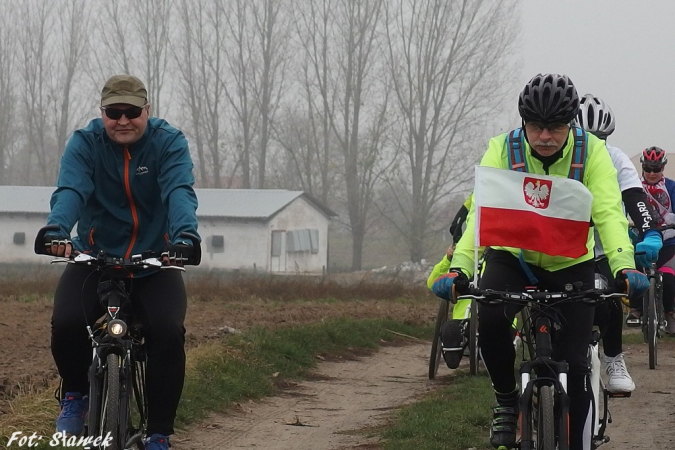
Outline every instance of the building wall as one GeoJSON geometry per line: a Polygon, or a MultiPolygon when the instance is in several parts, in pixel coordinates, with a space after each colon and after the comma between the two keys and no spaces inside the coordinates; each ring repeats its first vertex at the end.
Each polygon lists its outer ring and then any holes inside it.
{"type": "Polygon", "coordinates": [[[285,273],[322,273],[327,264],[328,240],[328,229],[329,219],[304,198],[299,197],[270,220],[268,237],[269,247],[268,254],[271,254],[271,230],[285,231],[285,273]],[[318,250],[315,254],[310,250],[288,252],[288,232],[307,230],[318,230],[318,250]]]}
{"type": "Polygon", "coordinates": [[[6,213],[0,216],[0,249],[2,249],[3,261],[8,262],[41,263],[47,264],[51,261],[49,257],[34,254],[34,244],[35,238],[40,228],[46,224],[47,215],[34,214],[6,213]],[[21,238],[21,233],[23,233],[23,243],[19,243],[21,238]],[[15,244],[15,233],[18,241],[15,244]]]}
{"type": "Polygon", "coordinates": [[[221,218],[199,218],[199,233],[202,238],[202,262],[200,267],[207,268],[239,269],[268,271],[268,251],[267,224],[261,221],[233,221],[221,218]],[[214,244],[214,236],[223,236],[223,247],[214,244]]]}
{"type": "MultiPolygon", "coordinates": [[[[286,273],[322,273],[327,263],[327,237],[329,219],[301,196],[289,204],[268,222],[234,220],[223,218],[211,218],[199,217],[199,232],[202,238],[202,262],[199,268],[207,268],[270,271],[286,273]],[[288,251],[288,232],[300,232],[304,230],[315,230],[318,238],[315,250],[288,251]],[[283,241],[282,252],[278,258],[272,258],[272,231],[278,231],[283,241]],[[222,246],[214,246],[213,236],[222,236],[222,246]]],[[[47,215],[33,214],[13,214],[0,214],[0,246],[5,261],[12,262],[39,263],[49,264],[50,258],[46,256],[35,255],[33,250],[34,240],[39,229],[46,223],[47,215]],[[23,233],[23,243],[14,244],[14,233],[23,233]]]]}

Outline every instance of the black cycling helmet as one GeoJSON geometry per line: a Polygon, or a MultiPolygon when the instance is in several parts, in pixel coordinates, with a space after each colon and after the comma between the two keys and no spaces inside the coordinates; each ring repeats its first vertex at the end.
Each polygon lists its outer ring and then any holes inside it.
{"type": "Polygon", "coordinates": [[[593,134],[600,139],[605,139],[615,131],[615,118],[609,106],[601,99],[590,94],[587,94],[581,98],[579,110],[576,118],[574,124],[593,134]]]}
{"type": "Polygon", "coordinates": [[[664,166],[667,162],[667,156],[666,151],[659,147],[653,146],[643,150],[640,160],[640,163],[645,166],[656,167],[664,166]]]}
{"type": "Polygon", "coordinates": [[[538,74],[529,81],[519,96],[518,107],[521,118],[526,122],[530,121],[547,124],[554,123],[569,123],[576,117],[579,106],[579,97],[576,89],[568,76],[555,74],[538,74]]]}

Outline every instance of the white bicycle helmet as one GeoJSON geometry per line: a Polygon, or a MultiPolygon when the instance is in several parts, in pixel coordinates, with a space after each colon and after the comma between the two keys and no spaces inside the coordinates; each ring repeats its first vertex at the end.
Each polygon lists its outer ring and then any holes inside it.
{"type": "Polygon", "coordinates": [[[605,139],[615,131],[615,120],[614,115],[608,105],[601,99],[590,94],[587,94],[580,99],[580,107],[574,125],[578,126],[591,133],[601,139],[605,139]]]}

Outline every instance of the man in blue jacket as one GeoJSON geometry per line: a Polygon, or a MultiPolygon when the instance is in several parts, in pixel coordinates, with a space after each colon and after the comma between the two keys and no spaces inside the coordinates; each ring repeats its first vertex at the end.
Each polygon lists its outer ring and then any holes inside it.
{"type": "MultiPolygon", "coordinates": [[[[180,265],[193,255],[192,244],[180,238],[183,231],[197,236],[197,200],[194,190],[193,165],[185,136],[162,119],[151,118],[146,88],[138,78],[128,75],[115,75],[104,84],[101,97],[101,118],[94,119],[85,128],[75,131],[68,143],[62,158],[57,188],[52,196],[48,224],[58,226],[59,231],[47,233],[44,252],[57,256],[69,256],[75,252],[98,252],[103,250],[107,255],[126,258],[149,250],[162,255],[166,265],[180,265]],[[69,233],[77,222],[77,233],[71,242],[69,233]]],[[[164,270],[135,276],[131,298],[141,309],[148,354],[146,381],[148,404],[147,450],[167,450],[183,386],[185,369],[185,319],[187,299],[183,278],[178,271],[164,270]]],[[[92,277],[90,269],[68,264],[56,289],[52,322],[52,353],[62,380],[61,412],[56,421],[57,431],[76,436],[83,432],[88,390],[87,370],[92,358],[86,326],[93,324],[102,313],[96,293],[98,277],[92,277]]]]}

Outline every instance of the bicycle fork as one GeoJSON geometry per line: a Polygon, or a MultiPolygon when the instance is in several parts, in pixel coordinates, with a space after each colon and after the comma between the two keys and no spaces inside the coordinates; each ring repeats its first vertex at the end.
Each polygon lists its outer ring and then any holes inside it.
{"type": "MultiPolygon", "coordinates": [[[[551,359],[552,351],[552,346],[550,333],[551,323],[548,317],[538,317],[535,322],[535,339],[536,359],[522,363],[520,371],[521,377],[520,422],[521,437],[520,450],[536,450],[532,417],[535,412],[532,407],[535,397],[542,388],[549,387],[553,388],[554,407],[554,413],[557,419],[555,426],[558,439],[558,450],[569,450],[569,398],[567,394],[567,380],[568,364],[564,361],[555,361],[551,359]],[[531,376],[533,371],[536,375],[533,379],[531,376]],[[539,391],[535,395],[535,388],[539,391]]],[[[536,439],[542,439],[539,435],[536,439]]]]}

